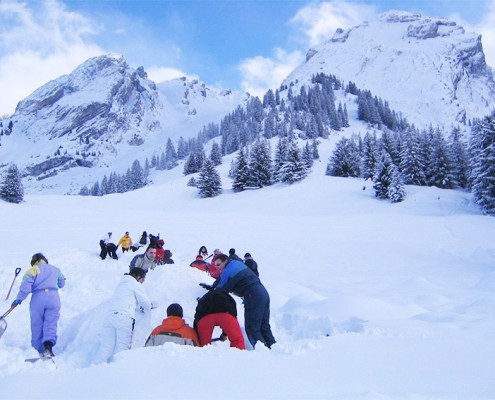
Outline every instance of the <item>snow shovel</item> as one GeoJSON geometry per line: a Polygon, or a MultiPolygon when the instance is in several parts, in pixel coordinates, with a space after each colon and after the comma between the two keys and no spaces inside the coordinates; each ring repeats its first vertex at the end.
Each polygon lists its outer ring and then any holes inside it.
{"type": "Polygon", "coordinates": [[[0,337],[2,336],[5,331],[7,327],[7,323],[5,319],[5,317],[18,305],[13,305],[15,306],[11,306],[11,308],[4,313],[0,318],[0,337]]]}
{"type": "Polygon", "coordinates": [[[8,300],[9,297],[15,281],[21,270],[21,268],[16,268],[15,271],[15,276],[13,280],[7,295],[5,299],[6,300],[8,300]]]}

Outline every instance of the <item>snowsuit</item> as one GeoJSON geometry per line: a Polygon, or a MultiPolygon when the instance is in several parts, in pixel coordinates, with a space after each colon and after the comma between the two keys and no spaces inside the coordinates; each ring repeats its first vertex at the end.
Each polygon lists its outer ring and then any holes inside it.
{"type": "Polygon", "coordinates": [[[237,312],[235,300],[227,293],[213,290],[207,292],[198,302],[195,315],[194,326],[197,330],[201,346],[211,343],[213,331],[216,326],[219,326],[230,341],[230,347],[234,347],[242,350],[245,349],[245,344],[241,329],[237,320],[237,312]]]}
{"type": "Polygon", "coordinates": [[[130,265],[129,266],[130,270],[132,270],[132,268],[141,268],[147,272],[149,268],[153,269],[156,267],[156,263],[155,259],[149,259],[146,254],[145,252],[144,254],[140,254],[135,256],[131,261],[130,265]]]}
{"type": "Polygon", "coordinates": [[[29,293],[32,293],[30,304],[31,330],[31,344],[39,353],[43,353],[44,349],[43,343],[47,341],[51,342],[53,346],[57,343],[57,325],[60,314],[60,298],[57,290],[65,286],[65,278],[60,269],[50,264],[40,261],[32,267],[24,274],[17,299],[21,301],[25,299],[29,293]]]}
{"type": "Polygon", "coordinates": [[[162,345],[168,342],[186,345],[199,346],[199,340],[196,331],[185,323],[183,318],[175,316],[170,316],[163,320],[161,325],[155,328],[151,333],[145,344],[145,347],[162,345]]]}
{"type": "Polygon", "coordinates": [[[270,313],[270,298],[268,293],[258,278],[244,263],[234,260],[230,260],[227,264],[221,274],[218,284],[215,289],[227,292],[231,292],[243,298],[245,313],[245,329],[249,340],[254,347],[257,341],[260,341],[270,348],[275,342],[269,323],[270,313]]]}
{"type": "Polygon", "coordinates": [[[121,351],[130,349],[131,347],[135,321],[135,315],[136,309],[146,312],[151,311],[151,302],[148,297],[143,286],[132,275],[124,274],[111,299],[103,327],[98,360],[108,362],[113,355],[121,351]]]}

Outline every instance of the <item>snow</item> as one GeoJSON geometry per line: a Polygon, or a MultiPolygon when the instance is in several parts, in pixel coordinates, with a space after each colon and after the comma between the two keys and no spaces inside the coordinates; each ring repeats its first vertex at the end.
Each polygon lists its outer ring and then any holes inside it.
{"type": "MultiPolygon", "coordinates": [[[[309,178],[293,186],[280,185],[233,194],[227,174],[231,158],[226,157],[219,169],[225,193],[213,199],[199,199],[195,188],[185,186],[190,177],[181,176],[182,166],[153,177],[155,184],[134,192],[97,198],[53,195],[26,195],[24,203],[17,205],[0,202],[2,256],[0,260],[0,290],[5,297],[17,267],[23,268],[1,313],[10,307],[32,254],[40,251],[67,276],[67,284],[60,292],[62,304],[58,343],[54,348],[56,364],[23,362],[37,354],[30,346],[28,298],[6,318],[8,326],[0,341],[0,399],[359,399],[495,399],[493,372],[495,365],[495,251],[493,243],[495,219],[482,215],[468,192],[406,186],[406,201],[395,204],[375,199],[371,184],[360,179],[330,178],[323,174],[335,137],[320,146],[321,163],[317,161],[309,178]],[[218,342],[203,349],[169,344],[151,349],[142,346],[151,329],[160,323],[170,302],[179,302],[184,308],[186,322],[192,324],[197,297],[205,292],[197,283],[212,281],[203,272],[189,267],[201,245],[206,245],[210,253],[217,247],[226,252],[233,246],[241,256],[248,251],[258,263],[261,279],[271,295],[271,325],[278,343],[270,350],[259,344],[254,351],[240,351],[218,342]],[[116,240],[128,229],[136,242],[143,230],[162,236],[176,263],[151,270],[144,284],[149,296],[160,305],[148,315],[138,315],[133,348],[117,355],[111,364],[94,363],[106,304],[134,254],[119,252],[119,261],[98,259],[98,239],[111,230],[116,240]]],[[[240,324],[244,323],[242,301],[237,298],[240,324]]]]}

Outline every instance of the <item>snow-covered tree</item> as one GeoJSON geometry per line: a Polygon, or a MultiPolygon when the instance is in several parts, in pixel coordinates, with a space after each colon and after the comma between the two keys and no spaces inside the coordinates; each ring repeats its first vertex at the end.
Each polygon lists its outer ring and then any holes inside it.
{"type": "Polygon", "coordinates": [[[362,143],[361,171],[361,177],[366,180],[368,179],[373,180],[377,165],[378,161],[378,149],[376,135],[375,133],[371,134],[372,133],[367,132],[364,137],[362,143]]]}
{"type": "Polygon", "coordinates": [[[454,179],[461,188],[467,188],[469,185],[469,169],[467,151],[467,145],[463,139],[461,131],[459,127],[455,127],[449,136],[449,148],[450,158],[452,162],[454,179]]]}
{"type": "Polygon", "coordinates": [[[210,158],[213,162],[214,165],[217,166],[222,164],[222,156],[220,147],[218,143],[216,142],[215,141],[212,145],[211,151],[210,154],[210,158]]]}
{"type": "Polygon", "coordinates": [[[265,187],[272,184],[272,164],[270,144],[266,139],[262,139],[256,141],[253,145],[250,153],[249,160],[250,185],[254,187],[265,187]]]}
{"type": "Polygon", "coordinates": [[[170,170],[178,165],[178,156],[172,141],[170,138],[168,138],[166,146],[164,161],[164,166],[163,164],[164,169],[170,170]]]}
{"type": "Polygon", "coordinates": [[[327,166],[326,175],[345,177],[360,177],[360,165],[361,161],[358,148],[354,140],[343,137],[337,143],[327,166]]]}
{"type": "Polygon", "coordinates": [[[235,165],[234,177],[232,186],[235,191],[243,191],[250,183],[250,169],[249,169],[247,157],[246,158],[244,147],[240,147],[242,148],[239,150],[235,165]]]}
{"type": "Polygon", "coordinates": [[[197,186],[199,190],[199,196],[203,198],[212,197],[219,195],[222,191],[222,185],[220,176],[216,170],[215,167],[210,159],[206,159],[203,164],[203,166],[199,172],[199,176],[197,180],[197,186]]]}
{"type": "Polygon", "coordinates": [[[16,164],[11,164],[4,175],[3,181],[0,190],[0,197],[4,200],[11,203],[19,203],[23,201],[24,197],[24,189],[22,183],[22,179],[21,174],[16,164]]]}
{"type": "Polygon", "coordinates": [[[375,196],[380,199],[389,199],[393,202],[401,202],[405,196],[404,188],[401,177],[397,169],[390,156],[386,151],[382,151],[382,155],[378,164],[373,186],[375,190],[375,196]]]}
{"type": "Polygon", "coordinates": [[[280,172],[280,181],[286,183],[290,184],[294,183],[303,179],[308,175],[308,171],[304,162],[302,158],[301,152],[297,145],[296,141],[291,136],[287,143],[287,153],[286,158],[282,165],[280,172]]]}
{"type": "Polygon", "coordinates": [[[407,129],[403,134],[402,148],[400,156],[401,161],[399,166],[405,184],[421,185],[425,185],[426,181],[424,172],[425,166],[425,162],[420,144],[419,137],[412,129],[407,129]]]}
{"type": "Polygon", "coordinates": [[[495,112],[473,125],[470,146],[470,150],[472,157],[472,172],[471,176],[472,184],[472,189],[475,200],[481,207],[484,213],[491,215],[495,215],[495,112]]]}

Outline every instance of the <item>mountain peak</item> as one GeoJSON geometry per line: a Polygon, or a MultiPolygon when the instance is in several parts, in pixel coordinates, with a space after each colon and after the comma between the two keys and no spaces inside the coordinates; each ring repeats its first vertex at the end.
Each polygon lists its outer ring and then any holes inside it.
{"type": "Polygon", "coordinates": [[[486,64],[479,34],[468,32],[454,22],[440,17],[425,17],[419,14],[400,11],[388,11],[372,21],[366,21],[347,30],[338,29],[332,38],[309,50],[304,63],[291,73],[284,83],[299,82],[307,83],[312,75],[321,72],[334,75],[341,80],[354,82],[358,87],[369,90],[375,95],[389,102],[392,109],[401,113],[410,121],[419,126],[463,124],[474,118],[482,117],[490,112],[490,104],[495,103],[495,83],[492,71],[486,64]]]}

